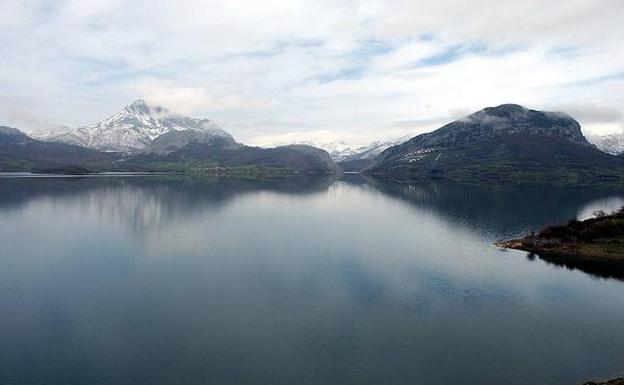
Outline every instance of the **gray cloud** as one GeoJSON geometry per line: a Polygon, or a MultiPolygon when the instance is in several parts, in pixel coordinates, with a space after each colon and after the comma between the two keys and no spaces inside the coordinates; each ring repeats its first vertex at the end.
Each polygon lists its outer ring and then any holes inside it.
{"type": "Polygon", "coordinates": [[[40,126],[42,123],[34,112],[30,111],[23,107],[11,105],[4,105],[0,107],[0,114],[1,114],[7,117],[9,121],[15,121],[22,122],[30,126],[40,126]]]}
{"type": "Polygon", "coordinates": [[[624,117],[624,109],[620,107],[616,107],[603,105],[585,104],[564,104],[562,105],[554,105],[551,109],[558,111],[564,111],[574,118],[585,123],[591,124],[592,123],[608,123],[621,122],[624,117]]]}

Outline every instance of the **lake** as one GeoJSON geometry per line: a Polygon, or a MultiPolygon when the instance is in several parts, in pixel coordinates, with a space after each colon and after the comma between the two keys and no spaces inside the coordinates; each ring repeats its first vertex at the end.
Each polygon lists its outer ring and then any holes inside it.
{"type": "Polygon", "coordinates": [[[521,235],[544,224],[591,216],[596,209],[612,210],[624,205],[624,192],[599,189],[512,188],[441,185],[399,185],[347,175],[343,180],[299,178],[270,181],[219,180],[172,176],[4,177],[0,178],[0,384],[384,384],[567,385],[624,374],[624,281],[546,262],[524,252],[498,250],[493,241],[521,235]]]}

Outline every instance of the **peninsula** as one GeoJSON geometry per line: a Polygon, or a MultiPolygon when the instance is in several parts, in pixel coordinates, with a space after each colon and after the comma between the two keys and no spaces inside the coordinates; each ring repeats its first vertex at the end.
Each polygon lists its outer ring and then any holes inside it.
{"type": "Polygon", "coordinates": [[[624,207],[618,211],[608,214],[601,212],[596,213],[594,217],[583,221],[573,220],[564,225],[546,226],[536,234],[531,234],[519,239],[496,242],[499,247],[528,251],[546,257],[555,258],[563,264],[584,266],[611,270],[615,272],[624,272],[624,207]]]}

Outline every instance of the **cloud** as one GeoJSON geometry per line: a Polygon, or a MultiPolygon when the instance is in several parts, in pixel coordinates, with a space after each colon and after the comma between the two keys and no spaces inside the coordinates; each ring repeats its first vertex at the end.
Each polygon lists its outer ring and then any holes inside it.
{"type": "Polygon", "coordinates": [[[564,111],[571,116],[589,123],[608,123],[621,122],[624,118],[624,109],[621,107],[589,104],[573,104],[555,105],[551,108],[558,111],[564,111]]]}
{"type": "Polygon", "coordinates": [[[32,126],[42,125],[34,112],[27,109],[23,107],[14,105],[2,105],[0,108],[0,114],[7,116],[9,120],[13,121],[17,121],[24,122],[32,126]]]}
{"type": "Polygon", "coordinates": [[[577,120],[583,123],[584,128],[583,130],[586,135],[602,135],[619,133],[624,134],[624,108],[607,105],[597,105],[589,103],[571,104],[553,105],[550,109],[558,111],[564,111],[577,120]]]}
{"type": "Polygon", "coordinates": [[[179,87],[152,82],[143,82],[136,87],[140,96],[150,103],[168,108],[171,112],[189,115],[195,114],[199,111],[204,111],[209,110],[214,111],[234,108],[240,105],[240,101],[235,96],[217,97],[210,95],[206,89],[199,87],[179,87]]]}
{"type": "Polygon", "coordinates": [[[287,132],[330,132],[337,137],[368,137],[434,128],[439,124],[493,104],[518,103],[534,108],[557,108],[577,118],[587,131],[609,131],[622,125],[613,110],[624,105],[624,30],[620,26],[624,13],[624,2],[617,0],[569,0],[562,4],[532,0],[519,2],[439,0],[434,2],[411,0],[266,1],[261,3],[250,0],[225,1],[187,0],[183,4],[164,0],[22,1],[4,1],[0,22],[0,54],[6,59],[0,62],[0,103],[32,112],[30,117],[0,109],[0,123],[21,127],[63,124],[74,126],[97,122],[140,96],[181,113],[213,119],[241,140],[282,135],[287,132]]]}

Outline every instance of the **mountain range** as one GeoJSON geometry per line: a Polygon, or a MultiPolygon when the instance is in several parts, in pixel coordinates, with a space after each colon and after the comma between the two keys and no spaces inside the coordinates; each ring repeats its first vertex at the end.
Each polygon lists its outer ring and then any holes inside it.
{"type": "Polygon", "coordinates": [[[261,147],[274,147],[282,145],[294,144],[307,145],[323,149],[327,151],[335,162],[345,162],[353,160],[366,159],[372,159],[387,148],[401,143],[411,138],[414,135],[403,135],[395,138],[373,141],[366,143],[354,144],[344,140],[333,140],[292,138],[291,140],[282,140],[263,142],[257,144],[261,147]]]}
{"type": "Polygon", "coordinates": [[[339,172],[339,166],[346,171],[355,171],[373,176],[401,181],[441,180],[472,183],[566,184],[624,183],[624,155],[616,156],[601,151],[584,137],[578,122],[565,113],[539,111],[512,104],[489,107],[448,124],[434,131],[420,135],[374,142],[365,146],[350,147],[343,143],[328,151],[302,143],[266,148],[250,146],[238,142],[209,119],[196,119],[173,114],[166,109],[138,100],[100,123],[49,134],[35,134],[34,139],[15,129],[4,127],[0,130],[0,171],[40,171],[73,168],[97,171],[163,171],[268,170],[284,174],[301,173],[331,174],[339,172]]]}
{"type": "Polygon", "coordinates": [[[142,100],[138,100],[100,123],[51,134],[35,134],[31,137],[14,128],[4,127],[0,131],[0,171],[39,171],[50,172],[77,171],[210,171],[229,172],[233,169],[257,172],[261,171],[282,174],[304,173],[329,174],[338,172],[338,168],[326,151],[308,146],[283,146],[267,149],[247,146],[238,142],[228,133],[208,119],[196,119],[173,114],[164,108],[150,105],[142,100]]]}

